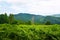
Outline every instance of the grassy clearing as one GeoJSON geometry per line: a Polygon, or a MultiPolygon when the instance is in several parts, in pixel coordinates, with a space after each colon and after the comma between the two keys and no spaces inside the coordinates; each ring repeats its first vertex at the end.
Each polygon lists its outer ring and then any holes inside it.
{"type": "Polygon", "coordinates": [[[60,25],[16,25],[4,24],[0,24],[0,40],[60,40],[60,25]]]}

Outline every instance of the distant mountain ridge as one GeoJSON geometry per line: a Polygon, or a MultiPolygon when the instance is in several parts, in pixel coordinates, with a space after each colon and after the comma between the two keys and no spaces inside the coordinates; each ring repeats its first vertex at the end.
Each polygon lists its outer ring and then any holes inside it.
{"type": "Polygon", "coordinates": [[[46,23],[44,22],[49,21],[53,24],[60,24],[60,17],[52,16],[47,16],[37,15],[25,13],[18,13],[20,14],[15,14],[14,17],[16,20],[21,20],[25,22],[30,21],[31,21],[33,16],[34,16],[34,22],[37,23],[46,23]]]}
{"type": "Polygon", "coordinates": [[[51,16],[60,17],[60,14],[55,14],[51,16]]]}

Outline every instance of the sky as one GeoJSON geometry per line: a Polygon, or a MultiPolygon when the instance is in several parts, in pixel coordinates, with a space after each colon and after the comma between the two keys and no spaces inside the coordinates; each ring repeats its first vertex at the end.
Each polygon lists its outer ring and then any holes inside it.
{"type": "Polygon", "coordinates": [[[40,15],[49,15],[56,14],[60,14],[60,0],[0,0],[0,14],[5,13],[10,14],[11,13],[15,14],[22,13],[27,13],[40,15]]]}

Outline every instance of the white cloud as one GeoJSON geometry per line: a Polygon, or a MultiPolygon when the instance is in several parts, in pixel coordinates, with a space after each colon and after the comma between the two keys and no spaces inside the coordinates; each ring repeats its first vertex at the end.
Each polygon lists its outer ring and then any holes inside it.
{"type": "MultiPolygon", "coordinates": [[[[60,0],[2,0],[3,1],[11,4],[10,8],[11,8],[18,12],[27,12],[31,13],[40,14],[41,13],[43,15],[47,15],[56,13],[60,13],[60,0]]],[[[1,0],[0,0],[0,1],[1,1],[1,0]]]]}
{"type": "Polygon", "coordinates": [[[0,0],[1,1],[3,0],[0,0]]]}

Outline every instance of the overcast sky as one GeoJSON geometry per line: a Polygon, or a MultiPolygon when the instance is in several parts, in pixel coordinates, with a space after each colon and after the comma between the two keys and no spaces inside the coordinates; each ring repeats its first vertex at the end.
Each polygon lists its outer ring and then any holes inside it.
{"type": "Polygon", "coordinates": [[[10,13],[15,13],[13,14],[22,13],[28,13],[41,15],[47,15],[56,14],[60,14],[60,0],[0,0],[0,15],[1,13],[5,13],[5,12],[9,14],[10,13]]]}

